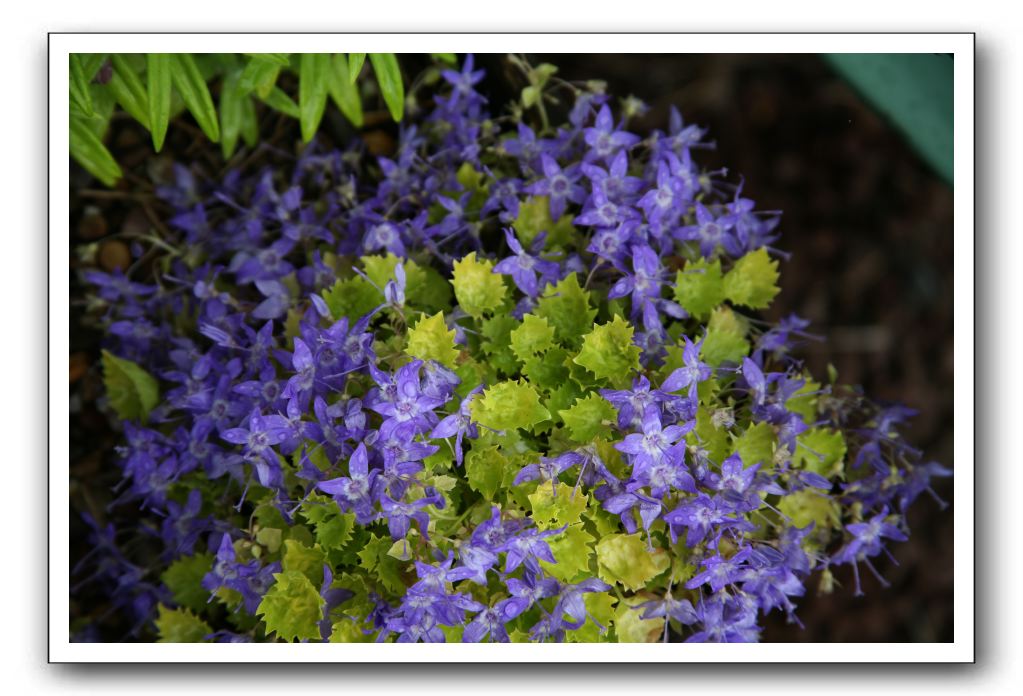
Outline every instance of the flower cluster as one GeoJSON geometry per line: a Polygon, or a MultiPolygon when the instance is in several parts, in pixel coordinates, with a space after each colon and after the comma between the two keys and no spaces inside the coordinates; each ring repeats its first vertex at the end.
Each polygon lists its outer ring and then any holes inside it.
{"type": "Polygon", "coordinates": [[[85,273],[108,330],[104,366],[110,408],[123,421],[122,486],[110,513],[127,528],[94,525],[95,549],[79,574],[109,589],[118,609],[134,617],[135,634],[168,640],[455,641],[756,641],[764,615],[777,609],[792,618],[812,572],[849,565],[859,591],[858,568],[908,536],[904,512],[935,476],[950,473],[899,438],[896,427],[912,413],[901,407],[880,407],[833,382],[816,382],[792,353],[808,324],[794,315],[772,326],[753,319],[778,293],[778,213],[761,213],[721,171],[706,171],[694,160],[706,134],[672,111],[669,128],[641,137],[615,116],[608,95],[563,84],[575,94],[562,127],[533,130],[524,118],[492,118],[470,55],[460,71],[444,71],[442,92],[402,130],[394,155],[371,157],[359,141],[339,150],[308,146],[288,170],[236,171],[212,181],[181,165],[158,194],[174,212],[155,262],[125,274],[85,273]],[[139,533],[161,548],[155,576],[131,562],[116,538],[139,533]]]}

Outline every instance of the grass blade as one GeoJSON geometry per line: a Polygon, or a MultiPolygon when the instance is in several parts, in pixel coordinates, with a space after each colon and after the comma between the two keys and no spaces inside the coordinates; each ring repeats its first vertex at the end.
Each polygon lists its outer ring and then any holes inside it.
{"type": "Polygon", "coordinates": [[[350,53],[348,56],[348,64],[349,70],[348,75],[349,83],[354,84],[363,66],[367,54],[363,53],[350,53]]]}
{"type": "Polygon", "coordinates": [[[392,53],[374,53],[369,55],[384,100],[394,120],[399,123],[403,117],[404,103],[404,87],[400,70],[396,56],[392,53]]]}
{"type": "Polygon", "coordinates": [[[216,111],[207,85],[192,54],[171,54],[171,61],[172,68],[171,77],[175,89],[181,96],[188,110],[193,116],[200,127],[211,141],[216,142],[220,141],[220,131],[216,111]]]}
{"type": "Polygon", "coordinates": [[[170,55],[163,53],[152,53],[147,55],[147,90],[149,106],[149,120],[151,133],[155,150],[159,153],[164,142],[170,119],[172,86],[171,81],[170,55]]]}
{"type": "Polygon", "coordinates": [[[88,85],[90,77],[87,79],[81,54],[70,54],[69,58],[70,76],[70,100],[72,108],[77,109],[84,117],[90,117],[94,115],[91,97],[88,85]]]}
{"type": "Polygon", "coordinates": [[[286,115],[296,119],[300,119],[300,113],[299,106],[285,93],[279,88],[273,87],[265,97],[261,97],[262,101],[272,108],[286,115]]]}
{"type": "Polygon", "coordinates": [[[348,81],[349,66],[344,54],[335,54],[332,59],[332,64],[329,72],[327,85],[330,96],[347,119],[354,125],[361,128],[363,124],[363,114],[359,92],[357,87],[348,81]]]}
{"type": "Polygon", "coordinates": [[[316,53],[318,54],[302,54],[300,63],[299,104],[301,129],[303,141],[308,143],[314,137],[323,115],[326,103],[328,74],[330,70],[330,54],[316,53]]]}
{"type": "Polygon", "coordinates": [[[117,54],[111,56],[111,60],[114,70],[108,85],[116,100],[128,113],[145,127],[150,128],[149,110],[150,110],[146,87],[139,76],[131,67],[123,55],[117,54]]]}
{"type": "Polygon", "coordinates": [[[87,171],[101,181],[104,185],[112,187],[122,175],[122,171],[112,155],[99,138],[88,125],[86,119],[72,117],[70,121],[69,146],[71,156],[87,171]]]}

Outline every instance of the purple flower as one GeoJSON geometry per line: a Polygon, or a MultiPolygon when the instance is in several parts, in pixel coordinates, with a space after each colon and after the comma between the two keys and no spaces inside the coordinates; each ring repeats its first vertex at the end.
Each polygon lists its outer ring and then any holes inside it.
{"type": "Polygon", "coordinates": [[[542,249],[545,235],[538,235],[534,242],[532,250],[533,254],[526,253],[511,228],[505,228],[505,238],[514,255],[499,261],[492,270],[497,274],[510,275],[518,288],[528,296],[532,298],[536,297],[542,286],[556,281],[559,270],[558,264],[535,256],[542,249]],[[538,274],[541,280],[538,284],[538,274]]]}
{"type": "Polygon", "coordinates": [[[640,136],[617,129],[614,124],[610,109],[605,103],[598,113],[593,127],[585,128],[583,132],[585,141],[590,148],[587,154],[587,158],[598,159],[609,161],[622,149],[629,149],[640,141],[640,136]]]}
{"type": "Polygon", "coordinates": [[[550,214],[552,220],[558,221],[564,213],[567,202],[581,204],[586,200],[586,192],[584,188],[576,183],[581,175],[577,166],[572,166],[563,170],[553,158],[543,152],[541,160],[544,178],[528,186],[524,190],[528,193],[535,195],[545,195],[549,197],[550,214]]]}

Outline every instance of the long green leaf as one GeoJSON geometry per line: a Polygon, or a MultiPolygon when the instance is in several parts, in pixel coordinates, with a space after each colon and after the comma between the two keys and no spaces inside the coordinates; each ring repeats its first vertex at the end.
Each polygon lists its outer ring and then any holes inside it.
{"type": "Polygon", "coordinates": [[[171,61],[172,68],[171,76],[174,87],[181,96],[186,106],[202,130],[211,141],[218,142],[220,138],[220,131],[216,112],[213,101],[205,80],[192,54],[171,54],[171,61]]]}
{"type": "Polygon", "coordinates": [[[242,117],[241,128],[241,136],[247,146],[251,148],[256,146],[259,141],[259,127],[254,103],[251,95],[246,95],[241,98],[241,113],[242,117]]]}
{"type": "Polygon", "coordinates": [[[328,74],[330,70],[330,54],[317,53],[315,54],[302,54],[300,66],[299,101],[301,131],[303,140],[307,143],[314,137],[323,115],[326,103],[328,74]]]}
{"type": "Polygon", "coordinates": [[[343,54],[337,54],[333,56],[332,63],[328,78],[328,89],[332,99],[348,120],[357,127],[363,127],[363,114],[359,92],[357,87],[348,81],[349,66],[343,54]]]}
{"type": "Polygon", "coordinates": [[[122,54],[113,54],[111,60],[114,70],[108,85],[118,103],[134,118],[148,129],[150,128],[149,109],[149,102],[146,89],[139,76],[131,67],[122,54]]]}
{"type": "Polygon", "coordinates": [[[431,53],[430,56],[436,60],[451,65],[455,65],[457,62],[457,58],[456,54],[452,53],[431,53]]]}
{"type": "Polygon", "coordinates": [[[243,114],[243,100],[248,99],[247,95],[241,94],[239,87],[239,70],[225,76],[220,94],[219,109],[220,121],[222,128],[222,138],[221,142],[224,159],[229,159],[234,152],[242,128],[243,114]]]}
{"type": "Polygon", "coordinates": [[[261,97],[262,101],[272,108],[286,115],[296,119],[300,118],[300,113],[299,106],[285,93],[279,88],[273,87],[265,97],[261,97]]]}
{"type": "Polygon", "coordinates": [[[261,98],[265,98],[275,84],[281,68],[279,64],[254,57],[245,65],[238,82],[241,93],[246,95],[255,90],[261,98]]]}
{"type": "Polygon", "coordinates": [[[361,70],[366,58],[366,53],[350,53],[348,56],[348,63],[349,69],[348,78],[350,84],[354,84],[361,70]]]}
{"type": "Polygon", "coordinates": [[[78,110],[84,117],[90,117],[94,115],[91,97],[88,86],[89,78],[86,77],[81,54],[70,54],[69,58],[70,78],[70,99],[71,107],[78,110]]]}
{"type": "Polygon", "coordinates": [[[275,64],[281,67],[288,67],[290,63],[289,59],[290,53],[243,53],[247,56],[254,59],[275,64]]]}
{"type": "Polygon", "coordinates": [[[404,108],[404,87],[399,66],[395,54],[389,53],[374,53],[369,55],[384,100],[394,120],[401,121],[404,108]]]}
{"type": "Polygon", "coordinates": [[[86,82],[91,82],[107,58],[106,54],[98,53],[100,54],[76,54],[80,60],[86,82]]]}
{"type": "Polygon", "coordinates": [[[107,148],[89,126],[87,120],[77,117],[70,117],[69,146],[71,156],[87,171],[108,186],[113,186],[122,175],[122,171],[107,148]]]}
{"type": "Polygon", "coordinates": [[[164,142],[170,119],[172,89],[170,55],[165,53],[149,53],[147,57],[147,89],[149,105],[149,119],[151,133],[155,150],[159,153],[164,142]]]}

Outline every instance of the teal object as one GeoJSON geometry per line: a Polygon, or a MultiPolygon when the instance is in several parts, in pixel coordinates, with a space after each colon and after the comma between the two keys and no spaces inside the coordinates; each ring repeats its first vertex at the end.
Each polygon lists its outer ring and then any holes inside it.
{"type": "Polygon", "coordinates": [[[825,59],[884,115],[900,129],[917,152],[937,173],[952,186],[954,180],[953,133],[953,57],[947,54],[853,54],[824,54],[825,59]]]}

